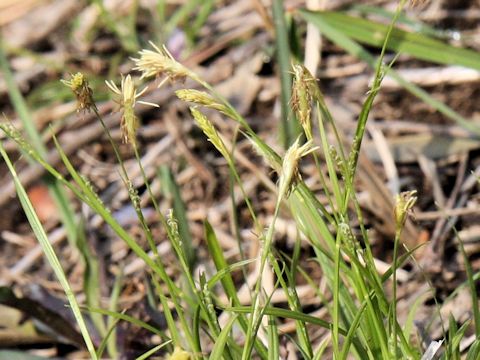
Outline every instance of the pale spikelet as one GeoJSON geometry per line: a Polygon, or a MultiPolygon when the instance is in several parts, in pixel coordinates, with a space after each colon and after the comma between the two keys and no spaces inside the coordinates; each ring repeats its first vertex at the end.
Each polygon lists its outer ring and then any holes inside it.
{"type": "Polygon", "coordinates": [[[173,209],[170,209],[168,213],[166,218],[167,224],[171,232],[173,237],[179,241],[180,238],[178,228],[178,221],[175,216],[174,213],[173,209]]]}
{"type": "Polygon", "coordinates": [[[140,197],[138,191],[134,186],[130,179],[126,179],[128,180],[125,180],[127,187],[129,196],[132,204],[135,210],[141,211],[141,203],[140,197]]]}
{"type": "Polygon", "coordinates": [[[346,248],[347,249],[352,252],[355,251],[355,247],[356,239],[354,234],[353,234],[351,226],[347,223],[343,217],[342,217],[340,222],[338,224],[338,231],[341,236],[343,243],[346,248]]]}
{"type": "Polygon", "coordinates": [[[292,64],[293,72],[293,79],[291,105],[293,109],[296,113],[297,117],[301,124],[308,139],[312,139],[311,120],[311,111],[312,101],[315,99],[319,99],[320,95],[320,91],[317,85],[316,79],[312,75],[305,66],[298,64],[292,64]]]}
{"type": "MultiPolygon", "coordinates": [[[[134,109],[138,98],[146,92],[146,87],[138,93],[130,74],[125,77],[122,77],[120,89],[113,81],[107,81],[105,82],[108,88],[112,91],[115,96],[114,100],[119,106],[122,112],[121,121],[121,126],[124,143],[129,143],[136,148],[136,135],[139,125],[139,120],[135,113],[134,109]]],[[[156,107],[159,105],[148,102],[138,101],[139,103],[156,107]]]]}
{"type": "Polygon", "coordinates": [[[78,72],[75,74],[71,74],[70,80],[60,80],[63,84],[69,87],[75,95],[77,100],[77,111],[85,110],[88,111],[92,110],[96,110],[96,106],[93,99],[93,91],[89,86],[86,78],[83,73],[78,72]]]}
{"type": "Polygon", "coordinates": [[[184,350],[180,347],[179,346],[175,346],[175,348],[172,354],[168,355],[167,359],[172,360],[188,360],[192,359],[192,357],[190,353],[184,350]]]}
{"type": "Polygon", "coordinates": [[[156,51],[144,49],[139,52],[140,58],[132,58],[136,65],[134,69],[142,72],[142,78],[157,76],[165,76],[172,81],[179,80],[183,80],[188,77],[196,79],[196,75],[187,68],[175,60],[164,45],[161,49],[151,42],[149,43],[156,51]]]}
{"type": "Polygon", "coordinates": [[[304,144],[300,146],[300,138],[296,138],[298,139],[290,146],[285,155],[283,159],[278,185],[279,189],[279,197],[288,196],[294,188],[297,182],[300,178],[300,175],[298,169],[299,162],[302,157],[317,150],[319,148],[313,146],[313,142],[310,140],[304,144]]]}
{"type": "Polygon", "coordinates": [[[417,200],[417,195],[416,189],[412,191],[402,192],[396,196],[395,203],[394,213],[396,225],[396,228],[399,229],[403,228],[406,220],[417,200]]]}
{"type": "Polygon", "coordinates": [[[218,133],[213,125],[204,114],[199,111],[196,108],[192,107],[190,109],[193,116],[198,125],[202,130],[207,137],[208,141],[210,141],[224,157],[227,160],[231,157],[224,143],[221,139],[218,133]]]}
{"type": "Polygon", "coordinates": [[[217,317],[214,303],[213,302],[212,295],[213,295],[211,290],[206,279],[205,273],[202,272],[200,275],[200,283],[202,286],[202,300],[206,306],[207,311],[212,319],[217,317]]]}
{"type": "Polygon", "coordinates": [[[221,103],[211,95],[206,92],[193,89],[182,89],[175,92],[176,96],[181,100],[187,102],[191,102],[196,104],[202,106],[218,111],[228,116],[232,116],[231,112],[228,107],[221,103]]]}

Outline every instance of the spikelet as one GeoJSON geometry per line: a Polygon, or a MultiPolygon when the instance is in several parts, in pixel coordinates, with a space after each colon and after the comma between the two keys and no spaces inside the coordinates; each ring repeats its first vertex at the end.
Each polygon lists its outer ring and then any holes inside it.
{"type": "Polygon", "coordinates": [[[142,78],[158,76],[164,76],[171,81],[181,80],[182,81],[189,77],[197,80],[197,76],[194,73],[174,59],[174,58],[164,45],[161,49],[151,42],[149,43],[156,51],[144,49],[139,52],[140,58],[131,58],[135,63],[134,71],[135,70],[142,72],[142,78]]]}
{"type": "Polygon", "coordinates": [[[206,92],[193,89],[180,89],[175,92],[176,96],[181,100],[187,102],[191,102],[196,104],[202,106],[218,111],[230,117],[233,116],[227,106],[221,103],[214,97],[206,92]]]}
{"type": "Polygon", "coordinates": [[[168,355],[167,359],[172,360],[188,360],[192,359],[192,357],[190,353],[184,350],[180,347],[179,346],[175,346],[175,348],[172,354],[168,355]]]}
{"type": "Polygon", "coordinates": [[[397,229],[398,230],[402,229],[406,221],[407,217],[411,212],[413,207],[417,201],[416,190],[412,190],[414,191],[409,191],[403,192],[397,195],[395,201],[394,215],[397,229]]]}
{"type": "Polygon", "coordinates": [[[311,117],[311,112],[312,100],[320,100],[320,92],[316,80],[308,70],[306,67],[300,64],[292,64],[293,72],[293,79],[292,92],[291,105],[297,116],[308,140],[312,140],[311,117]]]}
{"type": "Polygon", "coordinates": [[[226,160],[230,160],[230,154],[215,128],[208,118],[202,113],[192,106],[190,109],[193,117],[208,139],[216,148],[222,155],[226,160]]]}
{"type": "Polygon", "coordinates": [[[295,142],[288,149],[283,159],[282,166],[279,176],[278,189],[279,187],[279,197],[288,196],[294,189],[299,179],[301,179],[298,168],[299,162],[302,157],[319,149],[315,146],[311,140],[300,146],[300,138],[297,138],[295,142]]]}
{"type": "MultiPolygon", "coordinates": [[[[135,113],[134,109],[138,98],[145,93],[146,88],[137,93],[137,90],[130,75],[125,76],[127,77],[122,77],[120,89],[113,81],[106,81],[105,83],[115,96],[114,100],[119,106],[122,113],[121,120],[121,125],[123,141],[130,144],[136,148],[136,135],[139,125],[139,120],[135,113]]],[[[139,103],[156,107],[159,105],[148,102],[138,101],[139,103]]]]}
{"type": "Polygon", "coordinates": [[[83,73],[79,72],[75,74],[71,74],[70,80],[60,80],[63,84],[69,87],[75,95],[77,100],[77,112],[81,111],[85,111],[96,110],[96,106],[93,99],[93,92],[89,85],[87,80],[83,73]]]}

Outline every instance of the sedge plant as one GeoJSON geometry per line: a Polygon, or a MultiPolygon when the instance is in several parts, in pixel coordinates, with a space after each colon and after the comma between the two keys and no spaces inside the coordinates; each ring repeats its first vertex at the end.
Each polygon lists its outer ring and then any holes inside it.
{"type": "MultiPolygon", "coordinates": [[[[78,200],[89,206],[146,265],[152,294],[165,316],[167,329],[159,329],[115,309],[88,308],[87,312],[105,315],[113,318],[101,344],[93,344],[84,328],[82,316],[64,276],[59,276],[67,294],[92,358],[99,358],[104,351],[115,353],[114,346],[106,346],[117,321],[126,321],[149,330],[161,339],[160,343],[137,358],[144,359],[165,347],[170,354],[170,359],[250,359],[255,356],[261,359],[279,359],[281,335],[278,330],[279,319],[293,319],[296,325],[296,336],[292,340],[298,352],[306,359],[320,359],[328,348],[334,359],[421,359],[424,351],[420,343],[410,336],[411,328],[398,322],[396,306],[396,271],[412,253],[399,254],[400,235],[406,219],[416,200],[414,191],[399,194],[392,220],[396,225],[393,264],[383,276],[377,270],[355,190],[355,174],[368,115],[388,67],[382,63],[390,33],[387,32],[372,86],[364,102],[353,141],[348,144],[329,111],[314,77],[301,64],[292,64],[291,106],[303,135],[294,139],[283,154],[279,154],[262,139],[232,105],[198,74],[175,60],[165,47],[152,46],[139,52],[134,69],[142,73],[142,79],[164,76],[164,81],[182,83],[188,77],[198,88],[184,88],[175,92],[178,98],[191,104],[191,115],[208,140],[226,161],[232,178],[242,191],[243,199],[251,217],[260,247],[258,257],[228,264],[212,225],[205,221],[205,239],[216,273],[212,275],[205,273],[196,274],[191,241],[183,212],[179,191],[175,192],[177,207],[165,214],[156,200],[141,161],[141,150],[136,140],[139,121],[134,110],[145,90],[138,90],[131,75],[122,78],[120,87],[110,80],[107,85],[119,106],[123,139],[132,148],[148,193],[167,238],[178,260],[181,284],[166,271],[166,265],[158,254],[157,243],[142,212],[139,196],[126,169],[118,147],[96,106],[87,80],[83,74],[76,74],[64,82],[77,96],[79,111],[92,111],[102,124],[119,163],[121,176],[148,244],[148,250],[143,249],[112,215],[87,179],[79,173],[62,150],[61,144],[54,137],[55,145],[69,177],[62,174],[46,162],[42,153],[33,148],[11,124],[3,123],[0,127],[28,155],[75,195],[78,200]],[[229,121],[234,121],[258,153],[278,175],[273,216],[265,230],[262,225],[240,177],[234,151],[209,118],[208,111],[216,111],[229,121]],[[298,238],[293,258],[277,252],[275,245],[276,224],[282,209],[288,209],[298,228],[314,250],[315,260],[321,268],[327,288],[326,293],[298,264],[300,248],[298,238]],[[296,275],[302,275],[316,291],[328,316],[325,320],[305,313],[296,290],[296,275]],[[328,206],[324,206],[301,178],[301,163],[306,156],[313,158],[328,206]],[[250,305],[242,305],[232,274],[253,263],[255,277],[250,293],[250,305]],[[311,326],[323,327],[328,334],[320,344],[312,344],[309,330],[311,326]],[[287,308],[274,307],[271,303],[272,292],[278,289],[284,292],[287,300],[287,308]],[[274,284],[267,284],[269,271],[275,275],[274,284]],[[221,303],[221,294],[227,295],[228,303],[221,303]],[[358,229],[351,226],[353,218],[359,223],[358,229]],[[388,287],[393,288],[393,297],[388,294],[388,287]]],[[[16,180],[19,197],[25,199],[21,184],[16,180]]],[[[59,275],[62,269],[53,259],[51,264],[59,275]]],[[[2,149],[2,154],[9,165],[8,156],[2,149]]],[[[46,254],[52,256],[53,249],[46,249],[46,254]]],[[[10,165],[10,170],[15,177],[15,169],[10,165]]],[[[46,234],[38,232],[44,240],[46,234]]]]}

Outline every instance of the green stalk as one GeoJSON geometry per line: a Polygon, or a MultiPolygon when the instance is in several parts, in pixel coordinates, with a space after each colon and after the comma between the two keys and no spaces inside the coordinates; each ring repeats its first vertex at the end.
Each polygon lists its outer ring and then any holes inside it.
{"type": "MultiPolygon", "coordinates": [[[[150,229],[145,219],[139,203],[138,195],[134,191],[133,184],[130,179],[125,167],[123,160],[120,155],[118,147],[112,137],[109,129],[106,125],[102,117],[95,106],[93,106],[92,109],[101,124],[108,139],[111,145],[120,167],[124,183],[125,183],[131,201],[138,219],[143,229],[147,239],[149,245],[151,250],[156,258],[158,258],[158,253],[157,248],[150,229]]],[[[142,166],[141,168],[142,172],[143,170],[142,166]]]]}
{"type": "Polygon", "coordinates": [[[92,359],[97,360],[96,352],[87,327],[80,310],[79,306],[58,258],[53,248],[29,199],[28,196],[19,179],[15,169],[3,147],[0,141],[0,153],[4,160],[13,178],[18,196],[31,227],[41,246],[43,251],[64,291],[86,345],[88,351],[92,359]]]}
{"type": "Polygon", "coordinates": [[[252,304],[253,310],[250,319],[245,341],[244,350],[242,354],[242,360],[246,360],[251,359],[251,354],[253,346],[253,339],[256,338],[256,330],[261,322],[263,310],[260,304],[260,298],[259,298],[262,287],[262,277],[268,257],[270,254],[274,234],[275,224],[279,214],[280,207],[282,200],[282,195],[278,194],[277,200],[272,221],[267,231],[261,251],[260,263],[258,276],[252,297],[252,304]]]}
{"type": "Polygon", "coordinates": [[[281,86],[281,94],[280,98],[281,110],[281,130],[280,137],[285,149],[290,146],[299,133],[300,128],[298,123],[294,118],[290,105],[290,101],[292,94],[292,76],[290,70],[290,48],[287,27],[283,5],[283,0],[273,0],[272,9],[275,31],[275,36],[277,60],[279,68],[279,74],[281,86]]]}
{"type": "Polygon", "coordinates": [[[393,259],[392,270],[393,268],[392,277],[393,287],[392,298],[392,302],[391,329],[392,335],[391,337],[390,352],[394,359],[397,359],[397,297],[397,273],[398,251],[398,247],[400,242],[401,228],[397,228],[395,235],[393,254],[393,259]]]}
{"type": "Polygon", "coordinates": [[[339,326],[341,321],[340,316],[340,271],[341,251],[340,247],[341,243],[341,238],[339,233],[336,238],[336,242],[334,264],[334,278],[333,289],[333,308],[332,321],[333,325],[332,334],[333,351],[334,351],[335,358],[339,358],[340,353],[339,348],[339,326]]]}

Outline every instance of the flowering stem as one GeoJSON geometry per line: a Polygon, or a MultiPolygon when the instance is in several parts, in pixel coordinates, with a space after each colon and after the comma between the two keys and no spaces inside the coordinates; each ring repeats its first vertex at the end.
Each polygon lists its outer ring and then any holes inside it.
{"type": "Polygon", "coordinates": [[[391,328],[392,333],[391,352],[395,360],[397,357],[397,313],[396,309],[397,305],[397,278],[398,246],[400,241],[400,237],[402,229],[401,228],[397,228],[395,236],[393,253],[392,274],[392,280],[393,284],[392,297],[392,330],[391,328]]]}
{"type": "MultiPolygon", "coordinates": [[[[128,192],[138,218],[141,225],[144,231],[149,245],[153,253],[156,258],[158,257],[158,252],[150,229],[147,224],[141,209],[139,202],[138,195],[134,192],[133,185],[129,177],[119,152],[118,146],[113,139],[109,130],[104,121],[102,117],[99,113],[96,107],[91,108],[100,122],[106,134],[113,149],[121,170],[123,180],[127,187],[128,192]]],[[[137,148],[134,146],[135,150],[137,148]]]]}
{"type": "Polygon", "coordinates": [[[278,196],[272,221],[267,231],[261,253],[260,263],[258,276],[252,298],[252,305],[253,309],[249,324],[245,342],[244,350],[242,354],[242,360],[251,359],[251,354],[253,347],[253,342],[256,337],[257,330],[260,325],[263,316],[261,314],[263,310],[260,304],[260,294],[262,286],[262,279],[267,259],[270,254],[270,250],[273,239],[275,224],[278,217],[282,197],[278,196]]]}

